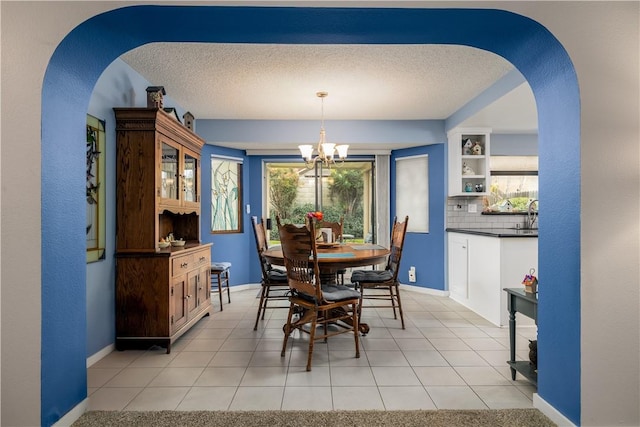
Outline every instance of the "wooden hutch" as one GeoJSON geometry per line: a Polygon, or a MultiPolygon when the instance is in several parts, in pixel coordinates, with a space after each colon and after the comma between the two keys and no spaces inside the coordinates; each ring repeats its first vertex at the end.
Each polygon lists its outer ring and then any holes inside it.
{"type": "Polygon", "coordinates": [[[114,108],[116,124],[116,347],[119,351],[128,348],[147,348],[154,344],[164,346],[170,352],[171,344],[211,310],[210,287],[211,244],[200,244],[200,165],[203,140],[160,108],[114,108]],[[183,247],[161,244],[170,234],[174,239],[186,241],[183,247]]]}

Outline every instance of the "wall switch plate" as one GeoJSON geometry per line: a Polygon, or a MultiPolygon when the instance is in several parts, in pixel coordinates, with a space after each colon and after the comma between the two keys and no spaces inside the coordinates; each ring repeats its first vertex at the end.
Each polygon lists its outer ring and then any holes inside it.
{"type": "Polygon", "coordinates": [[[475,204],[469,204],[468,207],[468,212],[471,213],[476,213],[477,211],[477,205],[475,204]]]}

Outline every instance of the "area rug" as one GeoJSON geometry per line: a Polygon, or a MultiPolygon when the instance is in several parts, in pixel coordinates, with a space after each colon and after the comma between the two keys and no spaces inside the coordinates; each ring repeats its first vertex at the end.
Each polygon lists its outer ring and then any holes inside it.
{"type": "Polygon", "coordinates": [[[554,423],[537,409],[503,409],[499,410],[432,410],[386,411],[361,410],[357,411],[200,411],[160,411],[146,412],[124,411],[90,411],[82,415],[71,427],[119,426],[136,427],[158,426],[169,427],[262,427],[270,426],[287,427],[305,427],[362,426],[371,427],[380,426],[471,427],[555,427],[554,423]]]}

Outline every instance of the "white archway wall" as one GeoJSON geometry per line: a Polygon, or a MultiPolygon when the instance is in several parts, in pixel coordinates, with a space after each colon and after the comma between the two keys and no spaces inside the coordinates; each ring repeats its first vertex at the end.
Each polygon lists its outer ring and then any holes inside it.
{"type": "MultiPolygon", "coordinates": [[[[500,8],[525,15],[545,25],[563,43],[574,63],[580,84],[582,105],[582,311],[582,421],[584,425],[605,425],[614,421],[629,425],[639,424],[640,344],[639,295],[638,286],[640,250],[638,225],[640,216],[638,187],[640,164],[638,126],[638,3],[583,2],[579,5],[562,2],[484,3],[489,8],[500,8]]],[[[84,20],[103,11],[123,7],[128,3],[71,2],[69,7],[60,7],[60,3],[1,2],[1,11],[5,16],[2,27],[2,115],[3,131],[1,182],[2,224],[1,252],[2,376],[2,425],[39,425],[41,314],[40,281],[40,130],[42,78],[53,50],[70,30],[84,20]]],[[[424,7],[484,7],[482,2],[423,2],[424,7]]],[[[381,2],[357,2],[357,6],[381,7],[381,2]]]]}

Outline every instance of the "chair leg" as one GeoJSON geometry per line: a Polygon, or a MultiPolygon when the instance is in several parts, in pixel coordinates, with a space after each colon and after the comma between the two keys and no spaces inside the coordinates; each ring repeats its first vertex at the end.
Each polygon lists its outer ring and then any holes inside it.
{"type": "Polygon", "coordinates": [[[226,281],[227,295],[228,303],[231,303],[230,296],[230,275],[230,271],[228,268],[226,271],[226,281]]]}
{"type": "Polygon", "coordinates": [[[358,317],[359,304],[354,304],[352,305],[353,317],[354,339],[355,340],[356,358],[360,358],[359,341],[359,315],[358,317]]]}
{"type": "Polygon", "coordinates": [[[286,324],[284,326],[284,334],[283,345],[281,353],[281,357],[284,357],[285,355],[288,339],[291,332],[291,322],[294,310],[294,304],[292,303],[291,302],[289,310],[286,324]]]}
{"type": "Polygon", "coordinates": [[[391,306],[393,311],[394,317],[394,319],[397,319],[396,308],[396,304],[394,294],[394,289],[393,291],[394,286],[392,285],[387,289],[389,290],[391,306]]]}
{"type": "Polygon", "coordinates": [[[262,311],[262,317],[264,321],[264,312],[266,308],[265,299],[267,293],[268,295],[267,287],[268,289],[268,285],[263,284],[262,286],[260,299],[258,311],[255,324],[254,327],[254,331],[257,330],[258,324],[260,319],[261,313],[262,311]]]}
{"type": "Polygon", "coordinates": [[[219,272],[215,275],[217,275],[218,284],[218,288],[220,307],[220,311],[223,311],[222,291],[223,287],[222,286],[222,272],[219,272]]]}
{"type": "Polygon", "coordinates": [[[400,294],[399,290],[399,286],[397,282],[394,284],[397,301],[398,308],[400,316],[402,327],[402,329],[405,329],[405,325],[404,320],[400,294]]]}
{"type": "Polygon", "coordinates": [[[315,338],[315,333],[317,325],[318,312],[316,311],[313,316],[312,320],[309,340],[308,357],[306,371],[311,371],[312,357],[315,338]]]}

